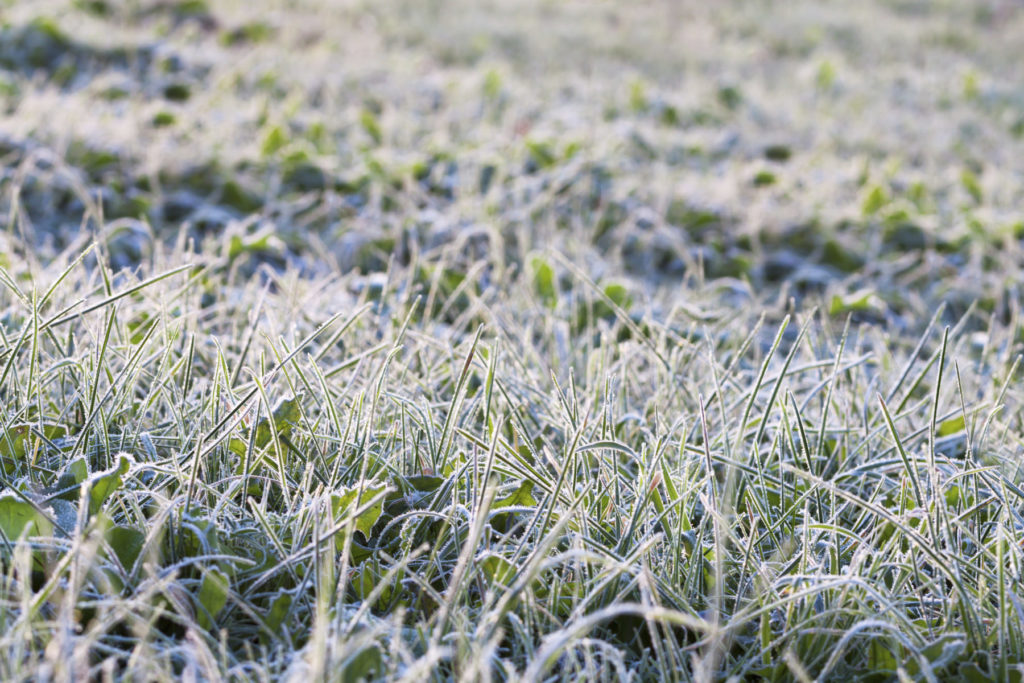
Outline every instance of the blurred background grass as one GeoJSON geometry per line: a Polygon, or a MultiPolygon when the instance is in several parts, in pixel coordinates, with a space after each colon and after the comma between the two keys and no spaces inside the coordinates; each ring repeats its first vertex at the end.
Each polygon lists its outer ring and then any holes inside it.
{"type": "Polygon", "coordinates": [[[950,297],[962,308],[977,298],[995,311],[1001,274],[1019,266],[1024,167],[1024,64],[1016,57],[1024,20],[1021,4],[1007,1],[731,2],[408,2],[83,1],[7,3],[0,32],[3,172],[0,188],[8,232],[45,260],[87,233],[108,236],[115,265],[139,263],[157,241],[181,235],[229,251],[233,236],[264,261],[321,267],[375,271],[410,248],[429,249],[466,235],[485,234],[495,262],[518,264],[532,247],[554,246],[601,271],[625,272],[645,281],[729,278],[787,294],[825,293],[825,299],[869,287],[896,311],[922,311],[950,297]]]}

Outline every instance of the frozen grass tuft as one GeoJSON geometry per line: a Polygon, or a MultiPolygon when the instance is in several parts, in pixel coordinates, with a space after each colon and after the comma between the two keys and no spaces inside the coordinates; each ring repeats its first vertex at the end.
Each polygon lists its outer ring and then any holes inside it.
{"type": "Polygon", "coordinates": [[[218,292],[204,297],[205,283],[218,266],[201,255],[169,252],[148,273],[112,275],[94,253],[62,270],[63,259],[32,274],[5,271],[3,347],[4,442],[0,529],[4,536],[2,677],[339,677],[619,677],[682,679],[729,676],[787,678],[796,667],[822,677],[876,669],[939,679],[967,669],[995,677],[1017,670],[1022,634],[1016,591],[1021,554],[1018,391],[1011,330],[996,324],[983,351],[956,330],[931,325],[919,339],[894,340],[872,325],[850,325],[812,311],[775,321],[732,315],[709,316],[683,334],[651,317],[595,319],[578,332],[580,340],[559,351],[560,310],[535,305],[531,281],[516,278],[469,302],[459,325],[431,319],[398,271],[373,301],[352,293],[351,275],[312,284],[287,271],[258,285],[222,272],[218,292]]]}

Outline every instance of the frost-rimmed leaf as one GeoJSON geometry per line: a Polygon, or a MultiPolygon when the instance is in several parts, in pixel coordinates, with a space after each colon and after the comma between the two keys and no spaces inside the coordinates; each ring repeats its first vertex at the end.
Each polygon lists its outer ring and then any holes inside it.
{"type": "MultiPolygon", "coordinates": [[[[383,509],[384,495],[388,487],[383,484],[365,486],[360,493],[360,488],[353,488],[331,496],[331,510],[336,521],[340,522],[344,520],[346,516],[356,511],[355,524],[355,530],[360,532],[368,542],[372,529],[380,517],[383,509]],[[375,498],[378,499],[367,508],[365,504],[375,498]],[[354,510],[357,500],[362,511],[354,510]]],[[[339,549],[343,548],[344,540],[341,533],[336,539],[339,549]]]]}
{"type": "Polygon", "coordinates": [[[110,495],[122,486],[124,475],[128,473],[134,463],[134,458],[126,453],[118,453],[116,464],[110,469],[91,476],[88,481],[89,491],[89,506],[90,514],[96,514],[110,495]]]}

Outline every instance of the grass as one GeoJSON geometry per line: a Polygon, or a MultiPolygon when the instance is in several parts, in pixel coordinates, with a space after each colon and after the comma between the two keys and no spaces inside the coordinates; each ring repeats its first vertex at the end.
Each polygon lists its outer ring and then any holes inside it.
{"type": "Polygon", "coordinates": [[[44,2],[11,6],[0,33],[0,93],[7,116],[0,124],[0,407],[0,680],[1020,680],[1024,665],[1021,338],[1020,68],[1010,55],[1023,14],[1008,7],[873,1],[860,6],[649,3],[632,11],[596,3],[296,3],[189,2],[44,2]]]}

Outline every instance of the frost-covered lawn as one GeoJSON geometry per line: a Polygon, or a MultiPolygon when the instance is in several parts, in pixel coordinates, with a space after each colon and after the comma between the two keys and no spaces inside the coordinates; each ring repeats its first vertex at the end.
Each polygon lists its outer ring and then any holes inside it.
{"type": "Polygon", "coordinates": [[[0,680],[812,680],[1020,680],[1024,659],[1024,513],[1021,273],[1024,266],[1024,7],[1018,2],[883,0],[860,2],[515,0],[37,0],[0,8],[0,680]]]}

